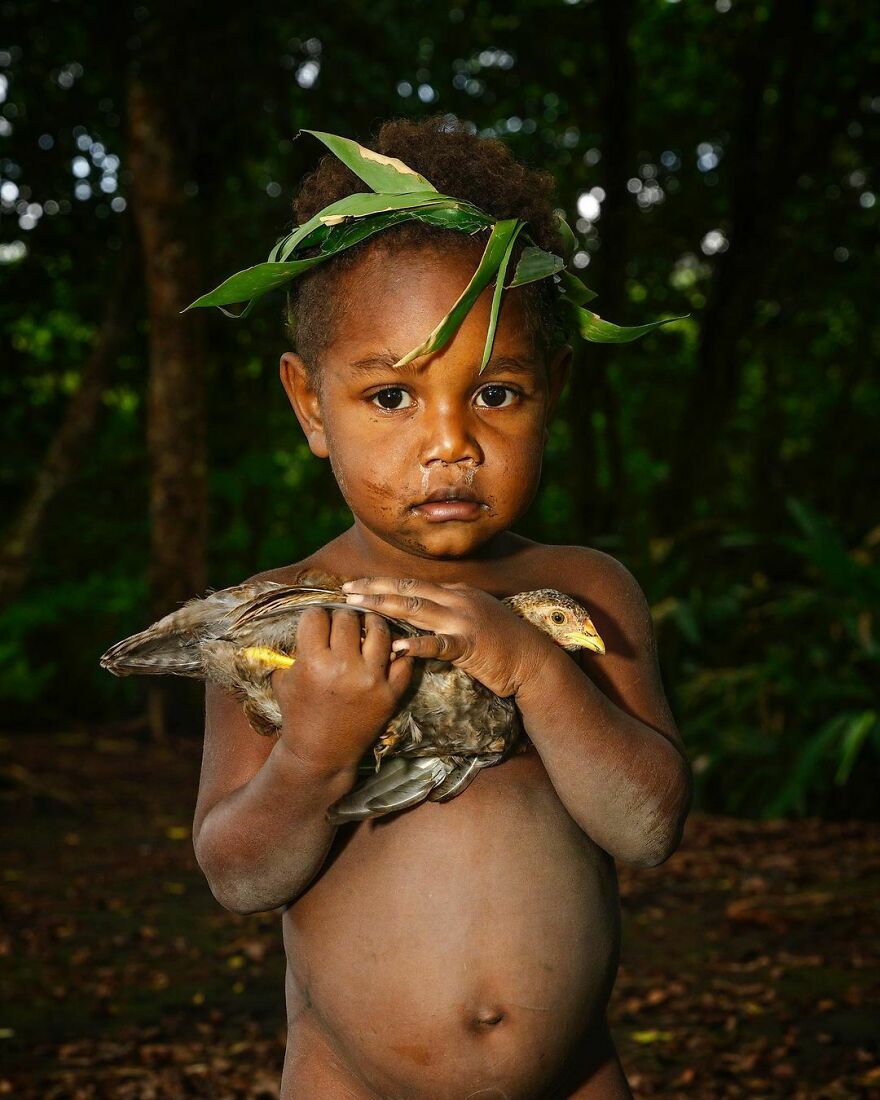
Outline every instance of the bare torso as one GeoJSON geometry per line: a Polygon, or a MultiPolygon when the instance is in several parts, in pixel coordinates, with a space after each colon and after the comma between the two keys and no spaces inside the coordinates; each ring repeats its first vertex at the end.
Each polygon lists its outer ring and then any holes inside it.
{"type": "MultiPolygon", "coordinates": [[[[283,916],[289,1037],[280,1100],[564,1100],[624,1100],[630,1095],[607,1031],[604,1010],[617,972],[619,915],[614,862],[581,831],[563,807],[534,748],[483,771],[463,794],[447,803],[426,803],[402,813],[341,828],[318,877],[283,916]]],[[[517,591],[552,581],[543,569],[526,568],[496,582],[496,590],[517,591]]],[[[324,561],[321,567],[352,576],[348,563],[324,561]]]]}

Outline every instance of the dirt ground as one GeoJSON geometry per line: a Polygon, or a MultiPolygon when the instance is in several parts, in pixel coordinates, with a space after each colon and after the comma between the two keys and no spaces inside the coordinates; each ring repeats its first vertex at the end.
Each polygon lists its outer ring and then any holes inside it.
{"type": "MultiPolygon", "coordinates": [[[[30,1100],[171,1100],[182,1097],[276,1099],[284,1050],[283,958],[278,912],[240,917],[215,903],[194,860],[189,834],[201,751],[198,741],[167,748],[141,744],[134,735],[97,736],[83,732],[0,738],[3,870],[0,988],[0,1095],[30,1100]]],[[[622,966],[612,1002],[612,1024],[623,1062],[637,1098],[880,1098],[880,920],[880,825],[859,823],[758,823],[693,815],[682,848],[666,865],[652,870],[621,869],[624,941],[622,966]]]]}

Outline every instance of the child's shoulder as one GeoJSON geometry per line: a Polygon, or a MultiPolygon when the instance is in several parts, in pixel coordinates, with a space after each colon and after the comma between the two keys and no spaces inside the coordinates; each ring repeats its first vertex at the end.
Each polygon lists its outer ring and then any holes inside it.
{"type": "Polygon", "coordinates": [[[576,597],[595,599],[621,600],[645,602],[645,597],[637,580],[627,567],[609,553],[587,546],[531,543],[528,552],[531,559],[529,571],[546,578],[546,587],[554,587],[576,597]]]}
{"type": "Polygon", "coordinates": [[[252,583],[269,581],[284,585],[312,585],[318,587],[335,587],[341,578],[323,568],[311,558],[306,558],[301,561],[265,570],[248,577],[244,583],[252,583]]]}
{"type": "Polygon", "coordinates": [[[650,606],[637,580],[626,566],[610,554],[591,547],[572,545],[554,545],[533,543],[529,548],[528,587],[552,587],[571,595],[588,609],[597,629],[609,648],[620,654],[650,653],[654,646],[654,630],[650,606]]]}

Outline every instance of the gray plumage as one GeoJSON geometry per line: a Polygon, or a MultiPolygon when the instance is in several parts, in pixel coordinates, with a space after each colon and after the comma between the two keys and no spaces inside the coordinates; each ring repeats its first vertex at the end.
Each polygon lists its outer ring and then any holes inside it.
{"type": "MultiPolygon", "coordinates": [[[[236,696],[255,731],[274,737],[282,726],[282,715],[271,686],[271,672],[295,660],[297,627],[302,613],[309,606],[354,609],[346,602],[339,578],[309,573],[292,586],[270,581],[244,583],[191,600],[143,631],[112,646],[101,658],[101,665],[116,675],[179,675],[213,681],[236,696]]],[[[406,809],[425,800],[446,801],[463,792],[481,769],[502,762],[521,742],[522,728],[513,698],[501,698],[447,661],[416,660],[411,680],[396,712],[371,750],[375,764],[360,763],[361,778],[352,791],[328,810],[328,820],[337,825],[406,809]]],[[[502,602],[569,650],[585,648],[604,653],[603,645],[585,609],[570,597],[549,588],[505,598],[502,602]]],[[[421,633],[406,623],[384,615],[396,637],[421,633]]]]}

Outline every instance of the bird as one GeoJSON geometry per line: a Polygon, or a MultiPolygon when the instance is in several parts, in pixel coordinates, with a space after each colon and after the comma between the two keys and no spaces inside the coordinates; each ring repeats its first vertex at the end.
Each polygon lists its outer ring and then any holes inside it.
{"type": "MultiPolygon", "coordinates": [[[[111,646],[100,658],[100,666],[118,676],[171,674],[215,682],[238,699],[252,728],[263,736],[278,736],[283,718],[271,684],[272,672],[295,664],[297,628],[302,612],[309,607],[352,610],[341,587],[344,579],[324,573],[305,572],[287,584],[266,580],[250,581],[194,598],[145,629],[111,646]]],[[[501,698],[453,664],[436,659],[416,659],[408,687],[381,735],[358,765],[359,780],[350,792],[327,809],[327,821],[336,825],[373,818],[415,806],[425,800],[445,803],[464,791],[482,768],[495,765],[528,746],[513,697],[501,698]]],[[[566,651],[588,650],[602,655],[606,649],[586,609],[572,597],[549,587],[508,596],[499,602],[548,635],[566,651]]],[[[423,633],[402,620],[375,611],[388,621],[393,637],[415,636],[423,633]]]]}

